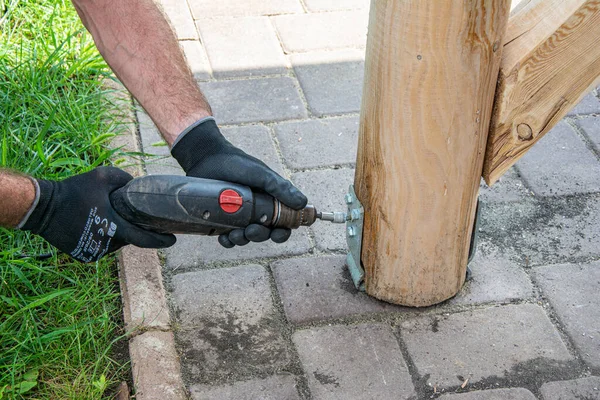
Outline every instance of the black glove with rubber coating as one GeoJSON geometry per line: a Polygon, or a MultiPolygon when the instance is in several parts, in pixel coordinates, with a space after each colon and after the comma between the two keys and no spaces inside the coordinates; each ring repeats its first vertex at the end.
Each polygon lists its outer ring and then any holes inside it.
{"type": "Polygon", "coordinates": [[[71,177],[62,181],[37,180],[40,189],[38,203],[21,229],[30,231],[41,236],[58,249],[83,262],[96,261],[105,255],[111,253],[128,244],[146,248],[164,248],[173,245],[176,240],[174,235],[157,233],[145,230],[126,221],[112,207],[109,197],[112,192],[124,186],[133,178],[125,171],[112,167],[100,167],[89,172],[71,177]]]}
{"type": "MultiPolygon", "coordinates": [[[[221,133],[214,119],[210,117],[204,119],[193,125],[181,135],[172,148],[171,153],[181,166],[188,176],[225,181],[245,185],[257,190],[265,192],[279,200],[286,205],[294,209],[303,209],[307,203],[307,198],[289,181],[280,176],[261,161],[247,154],[227,141],[221,133]]],[[[244,245],[250,242],[261,242],[270,239],[277,243],[285,242],[291,236],[291,229],[270,229],[260,224],[252,224],[244,229],[236,229],[226,234],[219,236],[219,243],[227,248],[244,245]]]]}

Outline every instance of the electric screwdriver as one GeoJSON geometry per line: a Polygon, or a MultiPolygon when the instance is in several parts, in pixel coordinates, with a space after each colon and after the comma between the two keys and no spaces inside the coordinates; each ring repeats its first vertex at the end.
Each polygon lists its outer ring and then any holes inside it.
{"type": "Polygon", "coordinates": [[[112,193],[110,197],[113,207],[124,219],[143,228],[161,233],[178,233],[208,235],[219,235],[235,229],[244,228],[251,224],[260,224],[268,227],[296,229],[300,226],[311,226],[318,218],[336,223],[345,223],[347,218],[344,212],[321,213],[311,204],[300,210],[292,209],[266,193],[256,192],[246,186],[223,181],[172,175],[150,175],[133,179],[128,184],[112,193]]]}

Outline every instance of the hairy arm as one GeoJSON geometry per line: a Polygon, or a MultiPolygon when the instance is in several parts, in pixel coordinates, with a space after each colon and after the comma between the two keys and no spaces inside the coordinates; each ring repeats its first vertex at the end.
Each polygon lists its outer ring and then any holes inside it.
{"type": "Polygon", "coordinates": [[[36,193],[35,187],[31,179],[27,177],[4,169],[0,169],[0,226],[10,228],[16,227],[26,214],[31,207],[35,199],[36,193]]]}
{"type": "Polygon", "coordinates": [[[197,85],[183,55],[174,33],[162,12],[153,0],[71,0],[86,27],[91,33],[98,49],[113,71],[149,114],[170,146],[182,131],[197,120],[212,114],[210,107],[197,85]]]}

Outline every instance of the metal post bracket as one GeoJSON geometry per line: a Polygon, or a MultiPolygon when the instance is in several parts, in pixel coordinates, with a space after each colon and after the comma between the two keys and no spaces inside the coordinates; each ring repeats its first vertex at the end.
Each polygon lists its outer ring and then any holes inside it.
{"type": "Polygon", "coordinates": [[[346,236],[349,252],[346,258],[346,264],[351,275],[355,287],[360,291],[365,291],[364,276],[364,270],[361,263],[361,252],[363,228],[364,216],[364,209],[357,197],[354,190],[354,186],[350,184],[349,191],[344,198],[348,207],[346,227],[346,236]]]}

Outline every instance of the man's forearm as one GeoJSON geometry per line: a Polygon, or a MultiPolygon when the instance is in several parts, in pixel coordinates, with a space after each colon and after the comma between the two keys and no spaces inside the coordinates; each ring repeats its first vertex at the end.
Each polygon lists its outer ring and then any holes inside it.
{"type": "Polygon", "coordinates": [[[153,0],[72,0],[84,24],[91,33],[98,49],[117,76],[149,114],[169,144],[173,142],[182,131],[198,119],[211,115],[210,107],[197,85],[181,51],[175,35],[163,14],[153,0]]]}
{"type": "Polygon", "coordinates": [[[34,202],[36,194],[36,190],[34,184],[30,178],[5,170],[0,169],[0,226],[4,227],[13,228],[17,226],[23,219],[34,202]]]}

